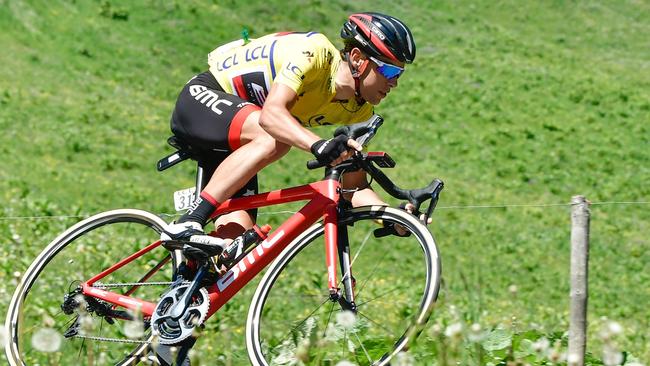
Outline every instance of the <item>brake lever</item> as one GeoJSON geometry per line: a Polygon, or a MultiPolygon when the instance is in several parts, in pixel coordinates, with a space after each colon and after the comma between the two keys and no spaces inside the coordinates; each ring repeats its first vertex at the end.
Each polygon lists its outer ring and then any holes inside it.
{"type": "Polygon", "coordinates": [[[422,221],[426,226],[427,223],[429,218],[432,214],[437,205],[439,198],[440,193],[444,187],[444,183],[440,180],[439,183],[435,190],[431,193],[431,201],[422,221]]]}

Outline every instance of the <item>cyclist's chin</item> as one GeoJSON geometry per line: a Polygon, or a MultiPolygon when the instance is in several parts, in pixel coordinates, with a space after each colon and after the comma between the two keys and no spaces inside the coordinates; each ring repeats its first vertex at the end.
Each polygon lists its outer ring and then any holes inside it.
{"type": "Polygon", "coordinates": [[[372,105],[377,105],[382,101],[385,96],[385,95],[378,93],[377,94],[370,96],[367,98],[365,98],[366,101],[372,105]]]}

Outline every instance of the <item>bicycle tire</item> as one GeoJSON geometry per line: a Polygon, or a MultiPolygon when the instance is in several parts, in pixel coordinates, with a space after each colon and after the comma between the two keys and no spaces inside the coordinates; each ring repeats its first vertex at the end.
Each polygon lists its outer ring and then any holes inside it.
{"type": "Polygon", "coordinates": [[[332,333],[341,332],[331,325],[333,315],[342,313],[339,305],[329,301],[329,314],[320,310],[328,302],[327,273],[324,269],[323,246],[310,244],[324,233],[323,223],[316,224],[295,239],[271,265],[255,291],[249,310],[246,328],[248,354],[252,364],[266,366],[299,360],[306,364],[333,364],[345,360],[362,365],[387,365],[397,353],[407,350],[426,324],[436,300],[439,289],[441,265],[435,241],[428,229],[413,216],[401,210],[382,206],[367,206],[350,210],[339,218],[339,226],[347,225],[350,236],[350,249],[353,260],[353,275],[356,279],[356,300],[359,310],[353,325],[342,330],[347,334],[340,343],[332,333]],[[368,243],[359,239],[369,240],[371,232],[378,227],[377,219],[400,224],[412,234],[407,237],[392,236],[376,240],[392,243],[394,252],[379,243],[368,243]],[[381,293],[383,284],[396,277],[403,276],[394,291],[403,291],[393,302],[370,304],[382,297],[394,296],[381,293]],[[364,312],[377,310],[383,319],[371,320],[364,312]],[[395,273],[377,273],[380,266],[401,270],[395,273]],[[368,263],[360,262],[361,251],[369,253],[368,263]],[[387,340],[374,333],[394,331],[387,340]],[[416,241],[421,250],[397,251],[412,247],[416,241]],[[417,299],[403,304],[399,302],[407,296],[417,299]],[[304,292],[310,285],[316,285],[316,292],[304,292]],[[416,252],[420,257],[413,260],[408,257],[416,252]],[[291,310],[303,312],[291,318],[291,310]],[[303,303],[317,308],[301,309],[303,303]],[[359,337],[360,332],[367,332],[368,338],[359,337]],[[381,345],[387,349],[369,349],[381,345]],[[402,266],[411,266],[403,272],[402,266]],[[335,348],[332,352],[324,346],[335,348]],[[419,282],[416,290],[410,291],[419,282]],[[315,258],[321,262],[312,263],[315,258]],[[339,351],[340,347],[349,349],[339,351]]]}
{"type": "MultiPolygon", "coordinates": [[[[9,333],[6,355],[10,365],[55,364],[95,364],[136,365],[149,351],[150,333],[142,323],[143,334],[132,343],[116,346],[119,342],[101,342],[111,344],[109,349],[98,341],[75,337],[67,338],[59,336],[71,321],[75,321],[79,314],[65,315],[60,308],[63,297],[71,287],[65,288],[67,282],[87,280],[132,252],[158,240],[161,230],[167,225],[162,219],[145,211],[129,209],[109,211],[95,215],[76,224],[54,239],[36,258],[25,273],[16,289],[10,302],[5,325],[9,333]],[[40,317],[45,319],[45,327],[56,330],[61,346],[58,350],[44,350],[37,347],[34,339],[40,317]]],[[[161,246],[106,278],[126,282],[133,276],[131,282],[137,282],[142,279],[142,273],[155,266],[154,262],[169,255],[161,246]]],[[[114,319],[114,324],[108,325],[104,317],[94,316],[85,326],[104,338],[119,339],[130,339],[124,327],[128,321],[114,319]]],[[[180,259],[179,253],[173,253],[164,268],[146,281],[170,281],[176,270],[180,259]]],[[[149,301],[157,299],[156,294],[165,290],[162,286],[138,286],[134,295],[149,301]],[[152,293],[149,297],[140,296],[143,292],[152,293]]],[[[98,336],[94,332],[85,336],[98,336]]]]}

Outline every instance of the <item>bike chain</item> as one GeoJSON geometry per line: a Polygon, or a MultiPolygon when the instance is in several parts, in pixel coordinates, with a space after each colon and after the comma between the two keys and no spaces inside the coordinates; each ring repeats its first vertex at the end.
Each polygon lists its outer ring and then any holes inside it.
{"type": "Polygon", "coordinates": [[[88,336],[76,335],[72,337],[74,338],[78,338],[107,342],[119,343],[140,344],[150,344],[153,342],[149,341],[144,341],[125,339],[106,338],[104,337],[88,336]]]}

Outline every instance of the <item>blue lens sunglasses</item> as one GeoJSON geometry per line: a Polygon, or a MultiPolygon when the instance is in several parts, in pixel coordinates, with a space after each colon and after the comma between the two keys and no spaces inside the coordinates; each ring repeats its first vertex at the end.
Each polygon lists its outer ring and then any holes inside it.
{"type": "Polygon", "coordinates": [[[403,73],[405,69],[401,67],[387,63],[381,61],[369,55],[370,60],[372,60],[377,66],[377,71],[383,76],[389,80],[399,77],[403,73]]]}

